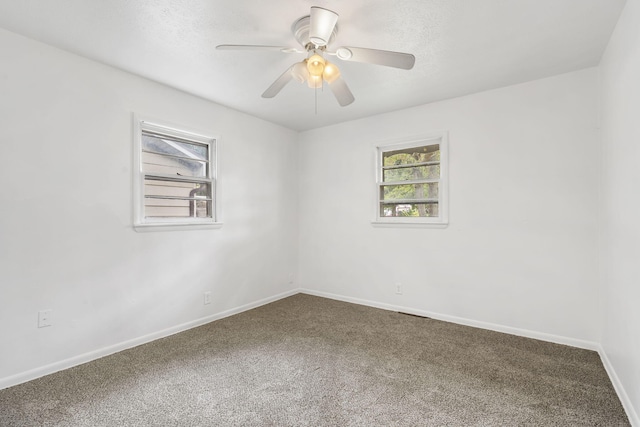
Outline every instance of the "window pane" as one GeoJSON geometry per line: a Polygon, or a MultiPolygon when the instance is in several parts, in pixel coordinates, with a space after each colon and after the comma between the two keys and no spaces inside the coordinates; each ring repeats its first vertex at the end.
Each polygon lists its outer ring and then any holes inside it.
{"type": "Polygon", "coordinates": [[[383,171],[383,181],[386,182],[405,181],[409,180],[430,179],[438,179],[440,176],[440,164],[434,165],[414,167],[407,167],[395,169],[387,169],[383,171]]]}
{"type": "Polygon", "coordinates": [[[201,183],[152,179],[146,178],[144,184],[144,189],[145,197],[150,196],[165,196],[183,198],[211,198],[211,187],[209,183],[201,183]]]}
{"type": "Polygon", "coordinates": [[[142,149],[158,153],[185,157],[202,160],[208,160],[208,146],[194,143],[191,143],[167,137],[160,137],[152,134],[142,133],[142,149]]]}
{"type": "Polygon", "coordinates": [[[207,162],[202,161],[171,157],[156,153],[142,152],[142,169],[144,173],[160,173],[169,175],[186,176],[207,177],[207,162]]]}
{"type": "Polygon", "coordinates": [[[439,144],[435,144],[426,146],[414,147],[400,150],[388,151],[383,153],[383,166],[405,165],[419,163],[435,161],[440,161],[440,153],[439,144]]]}
{"type": "Polygon", "coordinates": [[[145,179],[144,192],[145,190],[145,200],[144,217],[164,217],[185,218],[189,217],[204,218],[212,218],[211,185],[208,183],[202,183],[173,181],[153,179],[145,179]]]}
{"type": "Polygon", "coordinates": [[[406,203],[382,203],[380,209],[380,216],[385,217],[438,217],[439,215],[438,203],[416,203],[412,204],[406,203]]]}
{"type": "Polygon", "coordinates": [[[425,184],[414,184],[392,185],[386,185],[381,187],[381,199],[386,201],[387,200],[412,199],[438,199],[438,183],[427,183],[425,184]]]}

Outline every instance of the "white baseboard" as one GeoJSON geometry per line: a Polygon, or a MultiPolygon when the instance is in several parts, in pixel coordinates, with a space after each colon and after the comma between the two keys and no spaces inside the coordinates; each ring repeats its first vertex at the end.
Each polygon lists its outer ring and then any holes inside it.
{"type": "Polygon", "coordinates": [[[190,329],[261,306],[298,293],[298,289],[285,292],[231,309],[149,334],[89,352],[63,360],[4,378],[0,378],[0,390],[29,381],[103,357],[131,348],[190,329]]]}
{"type": "Polygon", "coordinates": [[[539,332],[469,319],[428,311],[373,301],[350,297],[307,289],[299,289],[299,292],[311,295],[378,308],[386,310],[406,313],[473,327],[495,331],[509,334],[519,336],[590,350],[598,351],[599,347],[598,343],[594,342],[545,333],[539,332]]]}
{"type": "Polygon", "coordinates": [[[598,345],[598,352],[609,377],[630,421],[631,425],[635,427],[640,427],[640,418],[629,397],[616,372],[603,347],[598,345]]]}

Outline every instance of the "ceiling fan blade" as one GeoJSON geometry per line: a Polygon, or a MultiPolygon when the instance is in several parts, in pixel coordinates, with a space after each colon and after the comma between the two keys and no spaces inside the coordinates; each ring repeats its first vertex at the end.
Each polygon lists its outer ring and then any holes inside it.
{"type": "Polygon", "coordinates": [[[341,106],[346,106],[352,103],[355,99],[353,95],[342,77],[338,77],[336,80],[329,84],[329,87],[332,92],[341,106]]]}
{"type": "Polygon", "coordinates": [[[295,65],[295,63],[271,84],[271,85],[262,95],[263,98],[272,98],[276,96],[293,78],[292,70],[295,65]]]}
{"type": "Polygon", "coordinates": [[[338,14],[330,10],[315,6],[312,6],[310,13],[309,40],[318,47],[326,46],[327,45],[335,27],[338,19],[338,14]]]}
{"type": "Polygon", "coordinates": [[[364,48],[352,47],[341,47],[336,50],[335,55],[340,59],[347,61],[352,61],[386,66],[409,70],[415,65],[415,55],[399,52],[364,48]]]}
{"type": "Polygon", "coordinates": [[[216,49],[221,50],[253,50],[274,51],[278,51],[286,53],[304,53],[304,51],[295,48],[278,46],[258,45],[242,45],[224,44],[216,46],[216,49]]]}

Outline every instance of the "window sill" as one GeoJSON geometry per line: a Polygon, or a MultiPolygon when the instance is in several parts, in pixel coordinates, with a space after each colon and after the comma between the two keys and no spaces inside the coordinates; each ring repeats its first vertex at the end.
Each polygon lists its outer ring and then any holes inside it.
{"type": "Polygon", "coordinates": [[[448,222],[427,222],[397,221],[385,221],[375,220],[371,222],[372,226],[378,228],[422,228],[443,229],[448,227],[448,222]]]}
{"type": "Polygon", "coordinates": [[[133,227],[135,231],[140,232],[165,231],[206,230],[204,229],[218,229],[222,227],[223,223],[221,222],[216,222],[214,223],[156,223],[134,224],[133,227]]]}

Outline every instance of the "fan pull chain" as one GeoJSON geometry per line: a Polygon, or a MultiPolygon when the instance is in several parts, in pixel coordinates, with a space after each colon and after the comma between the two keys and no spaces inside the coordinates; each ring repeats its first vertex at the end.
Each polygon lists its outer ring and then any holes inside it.
{"type": "MultiPolygon", "coordinates": [[[[317,116],[318,112],[318,98],[317,96],[318,88],[316,84],[314,89],[315,107],[315,113],[317,116]]],[[[320,89],[324,92],[324,80],[320,89]]]]}

